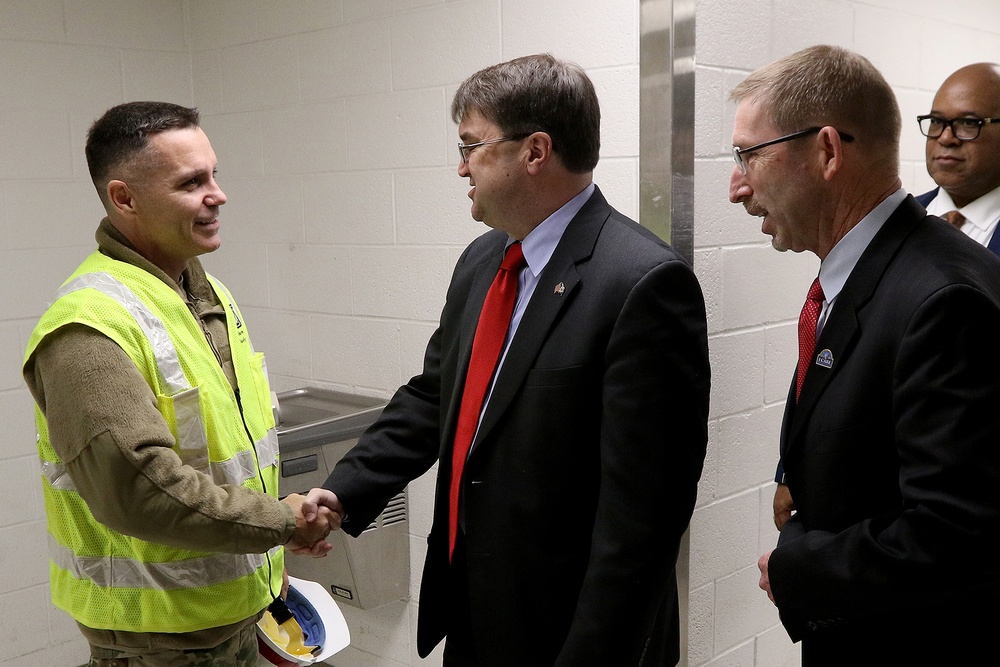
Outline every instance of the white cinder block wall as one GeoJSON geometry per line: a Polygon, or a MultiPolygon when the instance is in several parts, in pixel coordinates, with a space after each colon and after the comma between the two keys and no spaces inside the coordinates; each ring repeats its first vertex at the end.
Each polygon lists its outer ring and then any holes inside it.
{"type": "MultiPolygon", "coordinates": [[[[602,160],[596,178],[614,205],[634,217],[637,206],[638,0],[614,3],[590,0],[317,0],[288,3],[227,0],[5,0],[0,6],[0,223],[7,241],[0,248],[0,438],[0,464],[6,512],[0,522],[0,543],[7,545],[0,575],[0,665],[72,667],[86,661],[86,648],[71,621],[48,603],[45,534],[29,397],[20,380],[20,359],[29,331],[65,275],[90,248],[101,210],[86,173],[83,149],[86,128],[105,108],[125,100],[162,99],[199,106],[220,161],[220,180],[230,199],[222,214],[224,247],[205,261],[239,297],[278,390],[313,384],[385,397],[418,369],[457,254],[483,228],[468,217],[467,185],[454,174],[456,131],[447,114],[451,94],[464,77],[484,65],[544,49],[584,65],[596,83],[604,112],[602,160]]],[[[748,3],[699,0],[697,57],[696,268],[708,298],[714,382],[710,454],[692,527],[690,665],[795,665],[796,655],[756,583],[755,557],[776,538],[770,526],[770,473],[794,344],[793,322],[815,262],[808,257],[774,255],[751,219],[726,203],[732,109],[725,94],[748,70],[809,43],[834,42],[857,48],[882,68],[897,88],[904,111],[904,183],[919,192],[928,184],[913,116],[927,108],[933,91],[948,72],[972,60],[1000,60],[998,35],[982,26],[1000,26],[993,0],[955,0],[945,18],[929,0],[760,0],[748,3]]],[[[400,602],[368,613],[346,608],[355,638],[338,666],[426,665],[414,657],[415,605],[400,602]]],[[[430,515],[432,480],[428,475],[411,485],[413,598],[430,515]]]]}
{"type": "Polygon", "coordinates": [[[795,362],[797,316],[819,262],[811,255],[777,254],[760,231],[760,222],[726,200],[732,166],[731,141],[733,107],[727,92],[750,71],[774,59],[814,43],[835,43],[865,54],[893,84],[903,112],[902,177],[904,186],[916,195],[932,187],[923,160],[924,139],[919,133],[914,116],[929,111],[934,92],[948,74],[964,64],[983,60],[1000,61],[1000,5],[992,0],[957,0],[946,9],[931,0],[756,0],[740,3],[718,0],[697,0],[697,24],[695,211],[695,266],[708,300],[713,387],[709,454],[691,527],[689,665],[720,667],[781,667],[799,664],[798,648],[790,643],[770,602],[757,586],[756,558],[776,542],[771,507],[781,414],[795,362]]]}

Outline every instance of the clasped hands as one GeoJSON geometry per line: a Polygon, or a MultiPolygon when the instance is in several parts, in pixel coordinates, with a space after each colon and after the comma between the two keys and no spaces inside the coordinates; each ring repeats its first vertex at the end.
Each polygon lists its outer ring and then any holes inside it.
{"type": "Polygon", "coordinates": [[[339,529],[345,515],[344,509],[336,495],[332,492],[321,488],[314,488],[307,495],[291,494],[281,500],[293,509],[295,520],[295,528],[291,537],[285,546],[296,555],[310,555],[314,557],[324,557],[333,548],[326,538],[331,531],[339,529]]]}

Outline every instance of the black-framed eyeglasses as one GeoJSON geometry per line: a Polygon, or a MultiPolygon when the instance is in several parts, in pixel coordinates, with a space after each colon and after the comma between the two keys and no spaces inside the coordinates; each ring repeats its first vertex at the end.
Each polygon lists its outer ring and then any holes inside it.
{"type": "Polygon", "coordinates": [[[974,140],[980,135],[981,130],[984,125],[995,122],[1000,122],[1000,118],[993,118],[965,117],[949,119],[931,114],[918,116],[917,119],[921,133],[928,138],[935,139],[942,135],[946,127],[950,127],[955,138],[963,141],[974,140]]]}
{"type": "MultiPolygon", "coordinates": [[[[768,141],[746,148],[732,147],[734,158],[744,176],[747,172],[747,164],[744,156],[765,147],[788,141],[811,134],[817,133],[824,128],[816,126],[796,132],[768,141]]],[[[848,143],[854,140],[853,136],[838,130],[841,140],[848,143]]]]}
{"type": "Polygon", "coordinates": [[[469,156],[473,150],[481,146],[510,141],[514,141],[525,138],[528,134],[522,134],[506,137],[495,138],[469,144],[459,142],[458,147],[461,158],[461,163],[467,163],[469,156]]]}

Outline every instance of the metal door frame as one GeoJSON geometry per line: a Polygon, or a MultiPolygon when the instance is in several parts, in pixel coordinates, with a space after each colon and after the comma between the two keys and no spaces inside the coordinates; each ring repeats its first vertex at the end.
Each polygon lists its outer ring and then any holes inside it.
{"type": "MultiPolygon", "coordinates": [[[[693,266],[694,155],[695,59],[695,0],[639,0],[640,19],[639,24],[640,46],[639,221],[669,243],[693,266]]],[[[690,548],[689,534],[685,532],[678,555],[677,572],[680,624],[680,667],[688,666],[688,643],[690,548]]]]}

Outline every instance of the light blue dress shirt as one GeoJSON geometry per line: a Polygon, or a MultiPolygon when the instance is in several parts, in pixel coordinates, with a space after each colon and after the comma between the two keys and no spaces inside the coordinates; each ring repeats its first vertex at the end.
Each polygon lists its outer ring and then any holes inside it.
{"type": "Polygon", "coordinates": [[[838,242],[822,262],[819,272],[819,278],[825,299],[821,311],[817,325],[816,335],[818,339],[839,295],[855,266],[873,238],[908,194],[901,188],[890,195],[871,211],[838,242]]]}
{"type": "MultiPolygon", "coordinates": [[[[512,341],[528,304],[538,284],[540,275],[546,266],[569,224],[595,191],[595,183],[590,183],[586,188],[553,213],[530,232],[521,242],[526,264],[520,271],[517,299],[499,363],[490,384],[479,418],[480,423],[512,341]]],[[[507,246],[513,243],[515,239],[508,239],[507,246]]]]}

